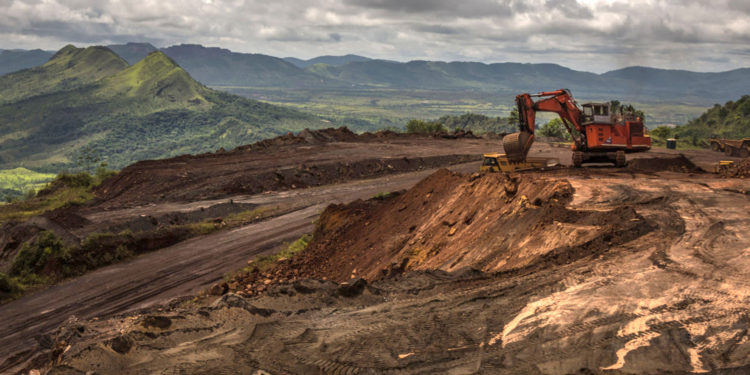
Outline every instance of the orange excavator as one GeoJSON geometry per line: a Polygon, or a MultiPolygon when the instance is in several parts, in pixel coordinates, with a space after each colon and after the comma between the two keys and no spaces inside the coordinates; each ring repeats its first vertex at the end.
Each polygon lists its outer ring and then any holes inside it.
{"type": "Polygon", "coordinates": [[[610,162],[619,167],[626,166],[626,152],[645,151],[651,149],[651,140],[644,127],[642,120],[630,112],[610,113],[610,103],[584,103],[580,109],[568,89],[555,90],[557,91],[543,92],[533,95],[525,93],[516,97],[519,119],[519,132],[507,135],[503,138],[504,156],[510,164],[526,164],[528,153],[534,141],[535,120],[536,112],[553,112],[558,114],[573,140],[573,166],[580,167],[583,163],[610,162]],[[541,98],[535,102],[533,98],[541,98]]]}

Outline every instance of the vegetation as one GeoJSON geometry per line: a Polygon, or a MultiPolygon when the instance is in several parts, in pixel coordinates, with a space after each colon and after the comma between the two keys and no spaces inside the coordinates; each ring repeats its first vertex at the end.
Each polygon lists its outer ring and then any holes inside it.
{"type": "Polygon", "coordinates": [[[512,116],[507,118],[499,117],[489,117],[484,115],[472,113],[466,113],[459,116],[449,115],[442,116],[435,121],[450,129],[458,130],[471,131],[476,134],[493,133],[509,133],[515,131],[517,126],[517,121],[513,120],[512,116]]]}
{"type": "Polygon", "coordinates": [[[105,47],[97,47],[79,48],[69,45],[61,49],[45,64],[34,68],[23,70],[0,77],[0,103],[18,101],[35,96],[56,92],[73,90],[79,87],[88,85],[128,67],[127,62],[105,47]]]}
{"type": "Polygon", "coordinates": [[[478,134],[493,132],[494,133],[508,133],[514,131],[516,126],[511,118],[504,118],[498,117],[492,118],[484,115],[471,113],[466,113],[458,116],[452,115],[446,115],[434,120],[428,121],[413,119],[406,124],[406,132],[411,133],[436,133],[459,130],[468,131],[478,134]]]}
{"type": "Polygon", "coordinates": [[[729,101],[722,105],[717,104],[696,118],[690,121],[686,125],[674,127],[658,127],[651,130],[650,134],[655,144],[663,145],[668,138],[676,138],[681,147],[709,147],[708,140],[713,137],[735,139],[750,137],[750,95],[746,95],[735,101],[729,101]]]}
{"type": "Polygon", "coordinates": [[[411,133],[424,133],[428,134],[446,132],[447,128],[442,124],[438,122],[417,120],[418,119],[411,119],[406,125],[406,132],[411,133]]]}
{"type": "Polygon", "coordinates": [[[735,139],[747,137],[750,137],[750,95],[745,95],[736,101],[729,101],[722,105],[717,104],[695,119],[683,126],[672,129],[669,135],[684,140],[693,145],[698,146],[708,146],[707,140],[712,137],[735,139]]]}
{"type": "Polygon", "coordinates": [[[41,173],[18,167],[14,169],[0,170],[0,201],[9,202],[20,199],[25,196],[30,197],[34,196],[38,190],[42,189],[48,182],[55,178],[55,175],[50,173],[41,173]]]}
{"type": "Polygon", "coordinates": [[[227,149],[291,131],[331,126],[314,116],[212,90],[196,82],[172,60],[161,52],[154,52],[133,66],[129,66],[111,51],[103,47],[80,49],[69,46],[59,52],[45,65],[0,78],[0,159],[0,166],[16,167],[20,164],[28,168],[54,170],[71,169],[83,160],[95,161],[87,164],[91,167],[102,161],[117,169],[138,160],[168,157],[188,153],[211,152],[223,147],[227,149]]]}
{"type": "Polygon", "coordinates": [[[560,118],[554,118],[546,123],[536,131],[536,134],[543,136],[563,139],[568,140],[572,139],[565,126],[560,118]]]}
{"type": "Polygon", "coordinates": [[[8,275],[0,273],[0,300],[15,298],[21,295],[24,291],[53,283],[64,278],[80,275],[90,270],[114,263],[130,257],[134,254],[125,244],[133,242],[131,233],[123,232],[119,234],[105,233],[92,233],[78,246],[67,245],[54,233],[50,231],[42,231],[31,241],[23,244],[13,260],[8,275]]]}
{"type": "Polygon", "coordinates": [[[62,207],[83,204],[93,198],[93,188],[97,186],[105,179],[116,173],[100,166],[94,176],[85,172],[73,173],[62,172],[34,195],[27,196],[25,200],[18,200],[8,204],[0,206],[0,223],[16,220],[24,220],[33,216],[62,207]]]}
{"type": "Polygon", "coordinates": [[[275,254],[260,256],[248,267],[242,270],[248,272],[257,269],[261,271],[265,270],[277,262],[283,259],[288,259],[293,257],[307,248],[312,239],[312,235],[308,234],[304,234],[300,238],[289,244],[282,247],[282,250],[275,254]]]}
{"type": "Polygon", "coordinates": [[[614,114],[621,113],[631,113],[637,117],[645,120],[646,116],[642,110],[637,109],[631,104],[626,104],[622,103],[618,100],[610,100],[610,113],[614,114]]]}

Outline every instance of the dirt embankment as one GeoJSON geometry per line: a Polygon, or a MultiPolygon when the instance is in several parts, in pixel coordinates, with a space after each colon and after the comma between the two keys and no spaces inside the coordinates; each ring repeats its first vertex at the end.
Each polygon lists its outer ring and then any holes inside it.
{"type": "Polygon", "coordinates": [[[697,166],[689,159],[681,154],[678,157],[670,157],[641,158],[629,160],[626,167],[627,170],[637,172],[660,172],[665,171],[689,173],[701,173],[705,171],[697,166]]]}
{"type": "Polygon", "coordinates": [[[290,280],[301,277],[323,278],[341,282],[357,277],[373,280],[409,270],[437,269],[451,271],[469,267],[488,272],[543,268],[570,262],[583,257],[593,257],[613,246],[632,240],[654,229],[631,206],[625,205],[608,210],[577,210],[566,207],[574,191],[566,180],[525,175],[509,178],[500,174],[466,175],[440,170],[404,193],[393,197],[329,206],[320,217],[313,241],[302,255],[288,261],[271,271],[273,275],[251,274],[238,285],[250,285],[249,290],[241,291],[252,293],[255,282],[262,282],[269,277],[290,280]]]}
{"type": "Polygon", "coordinates": [[[169,159],[138,162],[123,169],[120,173],[97,188],[96,193],[102,207],[122,207],[167,201],[182,202],[218,198],[240,194],[255,194],[263,192],[293,189],[334,183],[348,180],[380,176],[391,173],[406,172],[480,160],[482,152],[474,151],[461,153],[446,143],[476,138],[468,132],[446,138],[388,132],[368,133],[357,135],[345,128],[310,131],[306,130],[296,135],[289,134],[225,152],[181,156],[169,159]]]}

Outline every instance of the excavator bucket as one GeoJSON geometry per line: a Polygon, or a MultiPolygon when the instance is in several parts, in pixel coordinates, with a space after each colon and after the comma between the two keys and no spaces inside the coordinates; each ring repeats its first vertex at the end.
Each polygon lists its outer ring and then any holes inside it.
{"type": "Polygon", "coordinates": [[[523,132],[512,133],[503,137],[503,146],[506,155],[509,161],[515,163],[525,161],[527,155],[534,141],[534,135],[525,131],[523,132]]]}

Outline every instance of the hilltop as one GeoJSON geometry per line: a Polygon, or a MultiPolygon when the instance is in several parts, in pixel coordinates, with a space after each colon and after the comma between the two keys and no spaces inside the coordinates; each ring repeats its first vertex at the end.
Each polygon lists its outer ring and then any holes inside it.
{"type": "Polygon", "coordinates": [[[0,94],[0,147],[0,167],[7,168],[22,166],[54,170],[70,165],[82,153],[107,162],[111,167],[121,167],[138,160],[212,151],[222,148],[230,148],[294,130],[323,127],[326,123],[310,115],[212,90],[195,81],[186,71],[162,52],[153,52],[132,67],[106,47],[77,48],[67,45],[43,66],[4,76],[0,80],[3,88],[0,94]]]}
{"type": "Polygon", "coordinates": [[[151,53],[159,49],[149,43],[131,43],[122,44],[108,45],[107,47],[124,59],[131,65],[137,63],[151,53]]]}
{"type": "Polygon", "coordinates": [[[282,59],[266,55],[238,53],[220,48],[210,48],[197,45],[184,44],[161,49],[164,53],[172,58],[199,81],[208,85],[225,86],[294,87],[304,87],[327,86],[335,83],[330,80],[311,74],[282,59]]]}
{"type": "Polygon", "coordinates": [[[316,64],[324,64],[334,66],[340,66],[348,64],[348,63],[368,61],[372,59],[367,57],[351,54],[346,54],[348,55],[338,56],[328,55],[316,57],[311,59],[305,60],[292,57],[287,57],[283,59],[303,69],[316,64]]]}
{"type": "Polygon", "coordinates": [[[22,100],[34,96],[56,92],[72,90],[99,80],[128,67],[128,63],[110,50],[104,47],[77,48],[71,45],[67,45],[55,54],[51,59],[41,66],[13,73],[0,77],[0,103],[22,100]]]}

